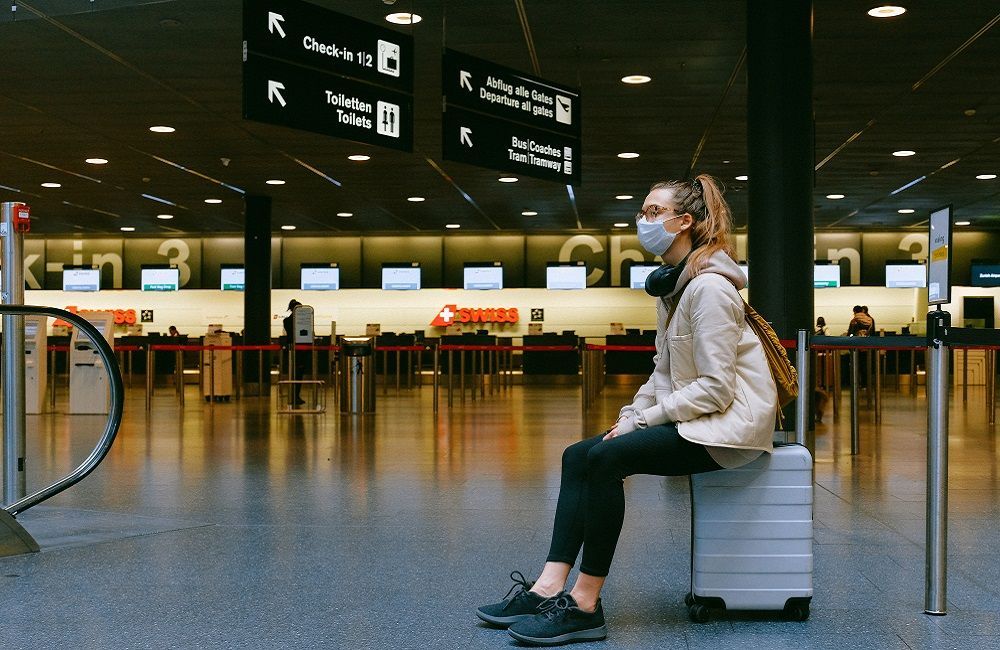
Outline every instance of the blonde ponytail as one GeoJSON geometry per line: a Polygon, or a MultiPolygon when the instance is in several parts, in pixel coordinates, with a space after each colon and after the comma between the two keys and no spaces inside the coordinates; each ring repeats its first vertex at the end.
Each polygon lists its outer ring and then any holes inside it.
{"type": "Polygon", "coordinates": [[[689,181],[668,181],[654,184],[651,190],[669,188],[673,190],[678,214],[689,213],[695,219],[691,235],[693,250],[687,261],[687,265],[692,275],[696,275],[706,266],[709,259],[717,252],[722,251],[735,260],[735,249],[730,238],[733,228],[731,212],[715,179],[708,174],[702,174],[689,181]]]}

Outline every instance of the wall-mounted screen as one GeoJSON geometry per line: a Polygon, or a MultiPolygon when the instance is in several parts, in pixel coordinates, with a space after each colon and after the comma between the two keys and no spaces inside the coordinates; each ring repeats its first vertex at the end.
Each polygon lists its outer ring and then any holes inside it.
{"type": "Polygon", "coordinates": [[[645,282],[648,275],[653,271],[659,267],[659,265],[653,264],[634,264],[630,267],[629,276],[629,287],[632,289],[645,289],[645,282]]]}
{"type": "Polygon", "coordinates": [[[335,264],[302,264],[300,274],[300,289],[308,291],[335,291],[340,289],[340,268],[335,264]]]}
{"type": "Polygon", "coordinates": [[[245,288],[245,268],[241,265],[224,265],[221,267],[220,284],[222,291],[243,291],[245,288]]]}
{"type": "Polygon", "coordinates": [[[888,288],[922,288],[926,287],[926,266],[915,261],[911,262],[905,261],[890,261],[886,263],[886,271],[885,286],[888,288]]]}
{"type": "Polygon", "coordinates": [[[973,259],[970,268],[971,286],[984,287],[996,287],[1000,286],[1000,259],[973,259]]]}
{"type": "Polygon", "coordinates": [[[503,267],[501,262],[464,262],[463,279],[463,288],[467,290],[480,290],[503,289],[503,267]]]}
{"type": "Polygon", "coordinates": [[[814,288],[836,288],[841,286],[840,264],[816,264],[814,267],[814,288]]]}
{"type": "Polygon", "coordinates": [[[141,291],[175,291],[179,290],[179,269],[167,267],[143,267],[141,270],[141,291]]]}
{"type": "Polygon", "coordinates": [[[419,264],[415,262],[413,263],[397,264],[383,263],[382,268],[382,290],[419,290],[421,287],[421,270],[419,264]]]}
{"type": "Polygon", "coordinates": [[[583,263],[570,265],[556,262],[548,262],[546,270],[546,288],[552,290],[581,290],[586,288],[587,276],[587,268],[583,263]]]}
{"type": "Polygon", "coordinates": [[[63,291],[81,291],[94,292],[100,290],[100,270],[96,268],[64,268],[62,280],[62,285],[63,291]]]}

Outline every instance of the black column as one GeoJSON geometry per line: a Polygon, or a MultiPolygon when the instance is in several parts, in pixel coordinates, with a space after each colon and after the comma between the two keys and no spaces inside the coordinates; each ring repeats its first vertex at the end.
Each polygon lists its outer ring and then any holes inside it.
{"type": "Polygon", "coordinates": [[[752,304],[772,323],[782,339],[794,339],[797,329],[812,327],[814,307],[813,281],[814,235],[812,196],[814,177],[814,126],[812,102],[812,2],[808,0],[748,0],[747,41],[748,103],[748,159],[749,189],[748,241],[749,291],[752,304]]]}
{"type": "MultiPolygon", "coordinates": [[[[244,294],[244,343],[248,345],[270,345],[271,309],[271,197],[247,195],[245,199],[245,227],[244,250],[245,281],[244,294]]],[[[270,353],[246,352],[244,356],[244,366],[243,378],[248,394],[269,395],[270,363],[270,353]]]]}

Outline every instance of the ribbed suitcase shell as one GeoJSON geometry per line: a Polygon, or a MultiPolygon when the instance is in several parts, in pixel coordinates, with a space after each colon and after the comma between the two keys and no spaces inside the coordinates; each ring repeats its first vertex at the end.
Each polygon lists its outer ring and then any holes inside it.
{"type": "Polygon", "coordinates": [[[727,609],[746,610],[782,610],[790,598],[811,598],[813,562],[813,490],[812,459],[807,449],[799,445],[776,446],[773,451],[742,467],[693,475],[691,479],[692,507],[692,593],[697,599],[720,598],[727,609]]]}

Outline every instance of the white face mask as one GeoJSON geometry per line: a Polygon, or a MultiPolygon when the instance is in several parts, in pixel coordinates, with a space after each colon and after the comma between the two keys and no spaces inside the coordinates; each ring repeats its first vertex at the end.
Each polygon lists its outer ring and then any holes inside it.
{"type": "Polygon", "coordinates": [[[676,237],[677,233],[668,232],[664,227],[664,222],[649,223],[644,216],[637,221],[638,231],[638,237],[641,245],[649,252],[654,255],[661,256],[669,249],[676,237]]]}

